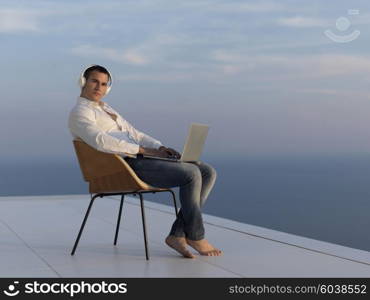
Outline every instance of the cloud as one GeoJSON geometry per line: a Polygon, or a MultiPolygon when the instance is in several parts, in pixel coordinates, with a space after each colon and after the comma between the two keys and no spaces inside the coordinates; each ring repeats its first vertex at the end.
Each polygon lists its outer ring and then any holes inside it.
{"type": "Polygon", "coordinates": [[[266,2],[260,1],[259,3],[253,2],[245,3],[247,2],[231,3],[228,1],[224,2],[206,1],[196,1],[191,4],[193,5],[202,6],[208,11],[215,11],[225,13],[247,13],[245,12],[261,13],[273,11],[280,11],[284,9],[282,5],[275,2],[266,2]]]}
{"type": "Polygon", "coordinates": [[[369,99],[370,97],[369,93],[366,91],[357,90],[351,89],[340,89],[320,88],[300,88],[295,90],[296,92],[305,93],[315,94],[326,95],[340,96],[351,97],[351,98],[356,97],[359,99],[361,98],[365,99],[369,99]]]}
{"type": "MultiPolygon", "coordinates": [[[[85,45],[73,49],[74,53],[85,56],[94,56],[134,65],[145,65],[150,63],[160,68],[161,72],[156,72],[146,69],[144,73],[135,73],[119,76],[119,80],[126,81],[153,81],[170,82],[196,79],[197,80],[216,80],[228,77],[239,76],[242,81],[245,75],[250,79],[258,80],[261,82],[268,82],[272,80],[278,82],[293,80],[300,80],[314,82],[325,78],[350,77],[355,78],[367,75],[370,68],[370,57],[357,55],[338,55],[333,54],[313,55],[306,54],[266,55],[248,53],[247,51],[233,51],[220,49],[209,52],[209,62],[202,64],[198,64],[194,62],[169,61],[165,62],[160,59],[149,60],[147,57],[132,50],[119,51],[111,48],[99,48],[89,45],[85,45]]],[[[147,44],[141,48],[148,48],[147,44]]],[[[142,49],[138,47],[134,49],[142,49]]]]}
{"type": "Polygon", "coordinates": [[[238,72],[245,71],[262,71],[266,70],[278,72],[280,78],[287,76],[296,76],[298,75],[302,77],[313,78],[330,77],[334,76],[362,74],[368,74],[370,67],[370,57],[358,55],[339,55],[334,54],[312,55],[299,54],[293,55],[258,55],[240,51],[231,51],[220,49],[210,52],[210,59],[223,66],[227,67],[234,66],[238,68],[238,72]]]}
{"type": "Polygon", "coordinates": [[[317,18],[312,18],[297,16],[293,17],[283,18],[281,18],[277,20],[277,24],[279,25],[291,27],[302,27],[300,28],[309,27],[319,27],[330,26],[329,22],[325,20],[317,18]]]}
{"type": "Polygon", "coordinates": [[[318,69],[321,74],[326,76],[337,75],[344,75],[355,74],[355,73],[359,74],[361,73],[368,74],[370,67],[370,58],[366,56],[348,55],[320,55],[318,61],[318,69]]]}
{"type": "Polygon", "coordinates": [[[17,32],[30,32],[39,31],[39,24],[38,19],[39,15],[37,12],[24,10],[20,9],[0,9],[0,32],[6,33],[17,32]]]}
{"type": "Polygon", "coordinates": [[[138,52],[134,49],[119,50],[112,48],[102,47],[98,47],[90,45],[81,45],[71,49],[72,53],[77,55],[87,57],[85,56],[96,58],[105,59],[126,64],[137,65],[145,65],[149,63],[149,59],[138,52]]]}
{"type": "Polygon", "coordinates": [[[172,73],[166,72],[168,73],[163,73],[141,74],[132,74],[120,75],[116,77],[118,82],[119,81],[145,81],[164,82],[174,82],[192,79],[193,75],[189,73],[183,72],[185,73],[176,73],[170,72],[172,73]]]}
{"type": "Polygon", "coordinates": [[[134,45],[128,43],[127,48],[122,49],[110,47],[101,47],[88,44],[79,45],[71,49],[70,52],[79,56],[100,58],[126,64],[137,65],[160,64],[163,66],[173,66],[179,62],[173,58],[174,54],[172,53],[178,53],[183,48],[192,46],[195,42],[191,39],[185,37],[181,33],[177,36],[168,34],[155,34],[138,42],[136,41],[134,45]],[[171,60],[166,59],[168,56],[172,56],[171,60]]]}
{"type": "Polygon", "coordinates": [[[232,75],[240,73],[242,70],[243,69],[239,66],[233,65],[224,65],[223,67],[222,65],[222,70],[224,74],[228,74],[232,75]]]}
{"type": "Polygon", "coordinates": [[[359,15],[353,16],[350,20],[353,25],[366,25],[370,24],[370,14],[368,13],[360,13],[359,15]]]}

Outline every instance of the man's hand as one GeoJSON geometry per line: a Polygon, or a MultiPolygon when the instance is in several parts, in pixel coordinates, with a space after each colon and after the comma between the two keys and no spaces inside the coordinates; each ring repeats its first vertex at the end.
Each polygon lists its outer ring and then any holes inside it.
{"type": "Polygon", "coordinates": [[[169,154],[165,151],[159,150],[161,149],[150,148],[140,147],[139,150],[139,154],[142,154],[152,156],[166,158],[170,157],[169,156],[169,154]]]}
{"type": "Polygon", "coordinates": [[[181,154],[179,153],[175,150],[171,148],[167,148],[167,147],[162,146],[158,149],[161,151],[165,152],[170,156],[168,157],[172,157],[178,159],[182,158],[181,157],[181,154]]]}

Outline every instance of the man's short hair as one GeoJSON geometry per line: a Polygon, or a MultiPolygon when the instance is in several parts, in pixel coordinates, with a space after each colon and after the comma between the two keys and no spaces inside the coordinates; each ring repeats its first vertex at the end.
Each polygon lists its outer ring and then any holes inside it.
{"type": "Polygon", "coordinates": [[[102,66],[98,65],[94,65],[86,69],[83,75],[87,81],[91,73],[91,72],[96,71],[103,73],[107,75],[110,83],[112,82],[110,74],[108,70],[102,66]]]}

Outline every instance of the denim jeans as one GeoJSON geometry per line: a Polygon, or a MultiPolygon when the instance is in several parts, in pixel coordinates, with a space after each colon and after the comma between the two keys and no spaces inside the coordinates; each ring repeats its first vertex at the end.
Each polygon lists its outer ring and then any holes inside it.
{"type": "Polygon", "coordinates": [[[174,162],[156,159],[142,158],[131,158],[125,157],[126,161],[143,181],[155,187],[168,188],[179,187],[179,191],[181,207],[177,217],[172,226],[170,234],[179,237],[185,237],[192,240],[199,240],[204,238],[204,227],[201,213],[201,209],[214,185],[216,178],[216,172],[214,168],[208,164],[201,162],[188,163],[184,162],[174,162]]]}

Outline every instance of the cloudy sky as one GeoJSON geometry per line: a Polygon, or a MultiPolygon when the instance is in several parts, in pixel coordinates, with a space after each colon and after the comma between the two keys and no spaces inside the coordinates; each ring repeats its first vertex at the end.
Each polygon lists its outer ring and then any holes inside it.
{"type": "Polygon", "coordinates": [[[283,1],[192,0],[180,1],[174,0],[86,1],[67,0],[53,1],[36,0],[30,1],[0,0],[1,107],[0,114],[1,160],[48,157],[55,159],[74,156],[67,124],[68,114],[79,94],[77,79],[82,69],[91,64],[102,64],[112,72],[114,80],[112,91],[106,100],[139,129],[180,150],[190,122],[208,123],[211,127],[205,151],[209,155],[285,155],[370,153],[370,55],[369,51],[370,31],[370,5],[368,0],[356,1],[287,0],[283,1]],[[327,30],[348,42],[340,43],[323,34],[327,30]],[[349,41],[355,32],[361,33],[354,40],[349,41]]]}

